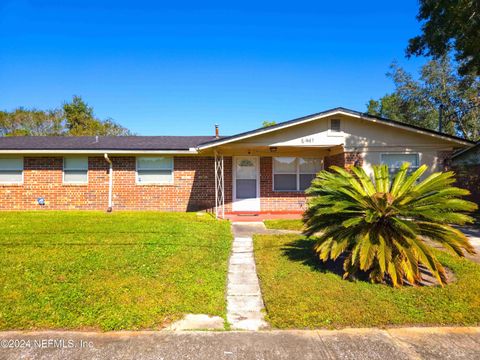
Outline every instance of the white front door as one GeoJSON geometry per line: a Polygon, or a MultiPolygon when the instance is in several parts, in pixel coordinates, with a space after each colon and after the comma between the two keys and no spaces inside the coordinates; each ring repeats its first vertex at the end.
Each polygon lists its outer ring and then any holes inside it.
{"type": "Polygon", "coordinates": [[[239,156],[233,158],[233,198],[232,211],[260,211],[259,182],[259,164],[258,157],[252,156],[239,156]]]}

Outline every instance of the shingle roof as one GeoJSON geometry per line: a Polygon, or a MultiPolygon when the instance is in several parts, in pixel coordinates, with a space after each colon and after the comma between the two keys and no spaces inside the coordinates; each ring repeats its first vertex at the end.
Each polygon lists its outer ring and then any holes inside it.
{"type": "Polygon", "coordinates": [[[208,142],[216,138],[213,136],[99,136],[97,142],[95,136],[84,136],[80,137],[66,136],[16,136],[14,137],[0,137],[0,149],[7,150],[187,150],[204,142],[208,142]]]}
{"type": "Polygon", "coordinates": [[[432,134],[440,137],[447,138],[466,144],[474,144],[474,142],[450,135],[384,118],[344,108],[340,107],[276,124],[272,126],[253,130],[231,136],[217,138],[211,136],[99,136],[97,142],[95,136],[81,137],[41,136],[0,137],[0,150],[103,150],[136,151],[189,150],[190,148],[216,146],[216,143],[230,142],[246,136],[255,136],[266,131],[271,131],[288,125],[292,125],[317,118],[319,116],[337,112],[341,112],[362,117],[363,118],[396,125],[415,130],[432,134]]]}

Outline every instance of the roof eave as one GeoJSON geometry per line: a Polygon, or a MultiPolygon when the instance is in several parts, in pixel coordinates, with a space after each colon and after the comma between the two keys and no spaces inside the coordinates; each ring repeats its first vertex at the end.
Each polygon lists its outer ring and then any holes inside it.
{"type": "Polygon", "coordinates": [[[236,135],[227,138],[201,144],[196,147],[199,151],[252,137],[258,136],[290,127],[313,121],[333,115],[343,115],[350,116],[378,123],[424,134],[425,135],[441,138],[445,140],[456,142],[463,145],[472,145],[474,142],[456,137],[445,135],[426,129],[422,129],[392,120],[380,118],[343,108],[336,108],[323,112],[287,121],[279,124],[264,128],[261,128],[236,135]]]}

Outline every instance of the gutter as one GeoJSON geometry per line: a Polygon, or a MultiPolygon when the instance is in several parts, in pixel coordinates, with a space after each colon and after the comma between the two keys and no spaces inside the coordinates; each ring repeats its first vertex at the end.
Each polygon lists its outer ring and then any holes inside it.
{"type": "Polygon", "coordinates": [[[107,212],[112,212],[113,208],[112,196],[113,192],[113,164],[107,153],[105,153],[104,156],[105,160],[108,162],[109,166],[109,180],[108,199],[108,205],[107,212]]]}

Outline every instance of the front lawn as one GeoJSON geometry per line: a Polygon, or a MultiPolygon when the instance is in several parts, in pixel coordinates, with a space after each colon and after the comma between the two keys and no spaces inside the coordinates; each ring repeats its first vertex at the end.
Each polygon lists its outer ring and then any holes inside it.
{"type": "Polygon", "coordinates": [[[303,221],[300,219],[279,219],[275,220],[265,220],[264,223],[266,228],[269,229],[293,230],[300,231],[303,229],[303,221]]]}
{"type": "Polygon", "coordinates": [[[468,260],[455,258],[441,251],[437,251],[439,260],[456,274],[457,281],[444,287],[408,287],[397,289],[387,286],[360,281],[352,282],[342,279],[339,271],[335,273],[325,269],[322,263],[313,256],[312,247],[313,241],[300,235],[258,235],[254,238],[256,263],[267,313],[267,319],[274,328],[324,328],[414,325],[480,325],[480,266],[468,260]]]}
{"type": "Polygon", "coordinates": [[[215,220],[208,215],[198,216],[194,213],[116,212],[109,214],[101,212],[1,212],[0,217],[0,329],[100,329],[104,330],[135,329],[154,329],[161,328],[186,313],[201,313],[225,316],[225,289],[228,259],[232,238],[228,222],[215,220]]]}

